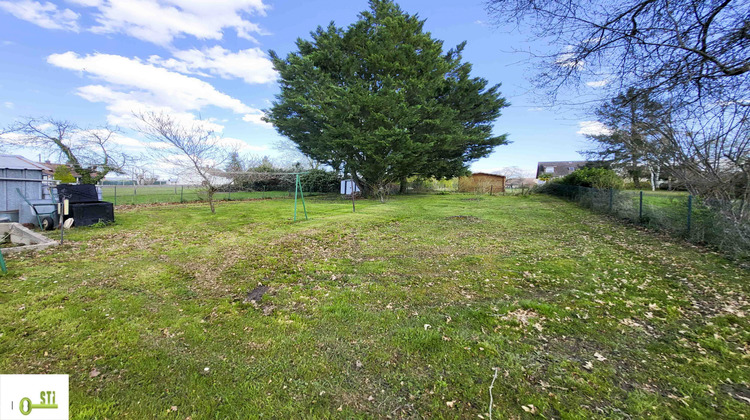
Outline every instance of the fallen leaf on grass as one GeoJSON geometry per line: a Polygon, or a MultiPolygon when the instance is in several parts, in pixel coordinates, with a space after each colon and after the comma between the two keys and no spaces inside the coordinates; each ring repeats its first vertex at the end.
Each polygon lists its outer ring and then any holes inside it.
{"type": "Polygon", "coordinates": [[[447,407],[452,408],[454,408],[455,402],[455,400],[451,401],[447,401],[446,403],[447,407]]]}
{"type": "Polygon", "coordinates": [[[588,370],[592,370],[593,369],[593,365],[591,361],[589,361],[585,363],[583,367],[588,370]]]}
{"type": "Polygon", "coordinates": [[[532,404],[527,405],[523,405],[522,408],[524,411],[534,414],[538,413],[537,412],[537,408],[532,404]]]}
{"type": "Polygon", "coordinates": [[[596,352],[595,351],[594,356],[597,360],[604,362],[603,361],[607,360],[608,359],[600,354],[601,353],[596,352]]]}

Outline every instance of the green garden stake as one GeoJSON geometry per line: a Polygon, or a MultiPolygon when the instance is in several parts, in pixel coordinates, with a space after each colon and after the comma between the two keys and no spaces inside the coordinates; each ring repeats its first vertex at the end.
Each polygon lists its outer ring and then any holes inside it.
{"type": "Polygon", "coordinates": [[[114,189],[114,203],[113,203],[116,207],[117,203],[117,189],[115,184],[114,189]]]}
{"type": "Polygon", "coordinates": [[[296,174],[295,189],[294,215],[293,220],[296,221],[297,219],[297,209],[298,193],[300,195],[306,220],[308,220],[304,198],[300,178],[300,172],[296,174]]]}
{"type": "Polygon", "coordinates": [[[614,190],[610,188],[609,193],[609,211],[611,214],[613,207],[613,202],[614,190]]]}
{"type": "Polygon", "coordinates": [[[299,185],[299,189],[303,207],[303,210],[305,214],[305,219],[308,220],[308,218],[306,210],[306,205],[305,203],[303,189],[301,183],[300,174],[297,174],[296,179],[296,181],[299,185]]]}
{"type": "Polygon", "coordinates": [[[7,274],[8,271],[6,265],[2,252],[0,252],[0,272],[1,270],[3,274],[7,274]]]}

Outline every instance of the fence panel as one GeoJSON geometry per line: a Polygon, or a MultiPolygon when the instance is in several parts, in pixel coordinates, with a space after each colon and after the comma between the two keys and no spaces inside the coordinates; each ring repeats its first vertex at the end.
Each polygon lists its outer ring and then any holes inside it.
{"type": "MultiPolygon", "coordinates": [[[[175,203],[205,201],[207,197],[206,192],[200,186],[188,185],[151,185],[147,186],[117,185],[103,185],[102,190],[102,199],[117,205],[151,204],[160,203],[175,203]]],[[[256,199],[275,198],[293,196],[293,191],[285,188],[277,191],[219,191],[214,194],[214,200],[233,200],[256,199]]]]}
{"type": "Polygon", "coordinates": [[[566,198],[594,211],[609,214],[653,229],[667,232],[695,243],[710,245],[730,256],[750,264],[750,221],[747,216],[738,216],[735,210],[744,204],[738,201],[728,202],[705,202],[684,192],[655,192],[606,190],[567,185],[556,183],[549,183],[539,188],[539,192],[566,198]]]}

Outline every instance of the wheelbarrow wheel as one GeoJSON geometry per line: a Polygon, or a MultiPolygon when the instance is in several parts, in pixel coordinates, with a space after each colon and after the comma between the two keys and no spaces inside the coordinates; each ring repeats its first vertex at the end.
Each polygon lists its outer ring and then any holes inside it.
{"type": "Polygon", "coordinates": [[[41,221],[41,228],[45,231],[49,231],[54,229],[54,220],[50,217],[44,217],[41,221]]]}

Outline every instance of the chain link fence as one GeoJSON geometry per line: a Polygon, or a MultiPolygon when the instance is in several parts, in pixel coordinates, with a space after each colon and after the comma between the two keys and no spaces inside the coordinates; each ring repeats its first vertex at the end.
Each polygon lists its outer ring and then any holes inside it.
{"type": "MultiPolygon", "coordinates": [[[[203,201],[207,199],[205,189],[200,186],[192,185],[149,185],[145,186],[125,185],[102,185],[102,201],[111,202],[115,205],[130,205],[164,203],[182,203],[203,201]]],[[[294,192],[293,188],[252,191],[219,191],[214,194],[214,200],[236,200],[277,198],[294,196],[294,192]]]]}
{"type": "Polygon", "coordinates": [[[612,215],[655,230],[663,231],[697,244],[708,245],[745,264],[750,263],[750,221],[746,215],[742,218],[737,216],[739,208],[745,204],[738,200],[733,202],[707,202],[683,192],[658,192],[628,191],[609,189],[598,189],[554,183],[548,183],[538,189],[538,192],[565,198],[592,210],[612,215]]]}

